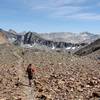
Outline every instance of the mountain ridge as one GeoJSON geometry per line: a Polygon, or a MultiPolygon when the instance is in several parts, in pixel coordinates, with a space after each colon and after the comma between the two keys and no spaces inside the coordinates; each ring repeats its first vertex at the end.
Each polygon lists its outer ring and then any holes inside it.
{"type": "Polygon", "coordinates": [[[97,40],[82,48],[76,52],[74,53],[81,56],[83,56],[89,54],[98,50],[100,50],[100,39],[97,39],[97,40]]]}
{"type": "Polygon", "coordinates": [[[63,49],[61,48],[68,50],[73,49],[73,50],[77,48],[77,50],[80,46],[84,46],[91,43],[92,42],[98,39],[99,37],[100,39],[100,35],[92,34],[94,33],[85,32],[77,33],[79,34],[68,32],[61,32],[55,33],[57,32],[49,33],[40,34],[36,32],[30,32],[32,31],[27,32],[24,34],[23,35],[18,33],[11,29],[8,31],[6,31],[2,29],[0,29],[0,32],[2,32],[6,38],[7,41],[7,38],[9,42],[14,44],[16,45],[20,45],[21,47],[21,43],[23,45],[31,45],[28,47],[35,47],[33,46],[37,44],[40,45],[42,46],[40,47],[45,46],[52,48],[50,49],[54,49],[58,48],[63,49]]]}
{"type": "Polygon", "coordinates": [[[83,42],[88,43],[89,41],[89,43],[95,40],[98,38],[100,38],[100,35],[95,34],[87,32],[76,33],[66,32],[60,32],[56,33],[50,33],[46,34],[48,33],[42,34],[41,33],[41,37],[49,39],[49,40],[62,41],[76,43],[82,42],[81,43],[83,42]],[[94,36],[94,40],[93,38],[94,36]],[[91,40],[92,38],[92,41],[91,40]]]}

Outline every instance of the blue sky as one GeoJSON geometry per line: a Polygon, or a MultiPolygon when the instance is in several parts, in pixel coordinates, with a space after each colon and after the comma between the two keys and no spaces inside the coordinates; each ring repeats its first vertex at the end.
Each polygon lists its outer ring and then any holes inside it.
{"type": "Polygon", "coordinates": [[[0,28],[7,29],[5,30],[12,29],[13,29],[19,32],[23,31],[27,31],[44,32],[81,32],[86,31],[100,34],[100,0],[0,0],[0,28]]]}

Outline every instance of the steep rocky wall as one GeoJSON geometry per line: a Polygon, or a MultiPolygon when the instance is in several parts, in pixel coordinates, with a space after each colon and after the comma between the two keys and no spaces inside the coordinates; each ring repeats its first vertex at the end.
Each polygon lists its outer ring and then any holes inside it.
{"type": "Polygon", "coordinates": [[[53,47],[54,46],[56,48],[65,48],[71,46],[69,47],[78,46],[83,46],[87,44],[83,43],[79,44],[75,43],[74,45],[74,43],[60,42],[53,41],[44,39],[40,37],[40,36],[35,33],[35,34],[31,32],[29,32],[25,34],[24,37],[24,44],[29,44],[33,45],[31,44],[37,43],[41,45],[46,45],[44,46],[53,47]]]}

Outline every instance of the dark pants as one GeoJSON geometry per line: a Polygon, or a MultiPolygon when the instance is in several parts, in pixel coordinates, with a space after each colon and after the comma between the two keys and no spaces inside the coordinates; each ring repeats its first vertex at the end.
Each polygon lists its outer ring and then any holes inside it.
{"type": "Polygon", "coordinates": [[[28,74],[29,83],[30,87],[32,83],[32,77],[33,79],[32,75],[28,74]]]}

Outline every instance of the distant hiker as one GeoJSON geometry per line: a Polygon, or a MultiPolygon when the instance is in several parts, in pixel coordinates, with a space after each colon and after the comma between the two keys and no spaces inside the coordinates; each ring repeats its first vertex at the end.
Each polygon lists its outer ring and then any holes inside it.
{"type": "Polygon", "coordinates": [[[27,68],[27,72],[29,81],[29,85],[31,86],[33,77],[33,72],[34,74],[35,70],[36,69],[32,68],[32,64],[29,64],[27,68]]]}

